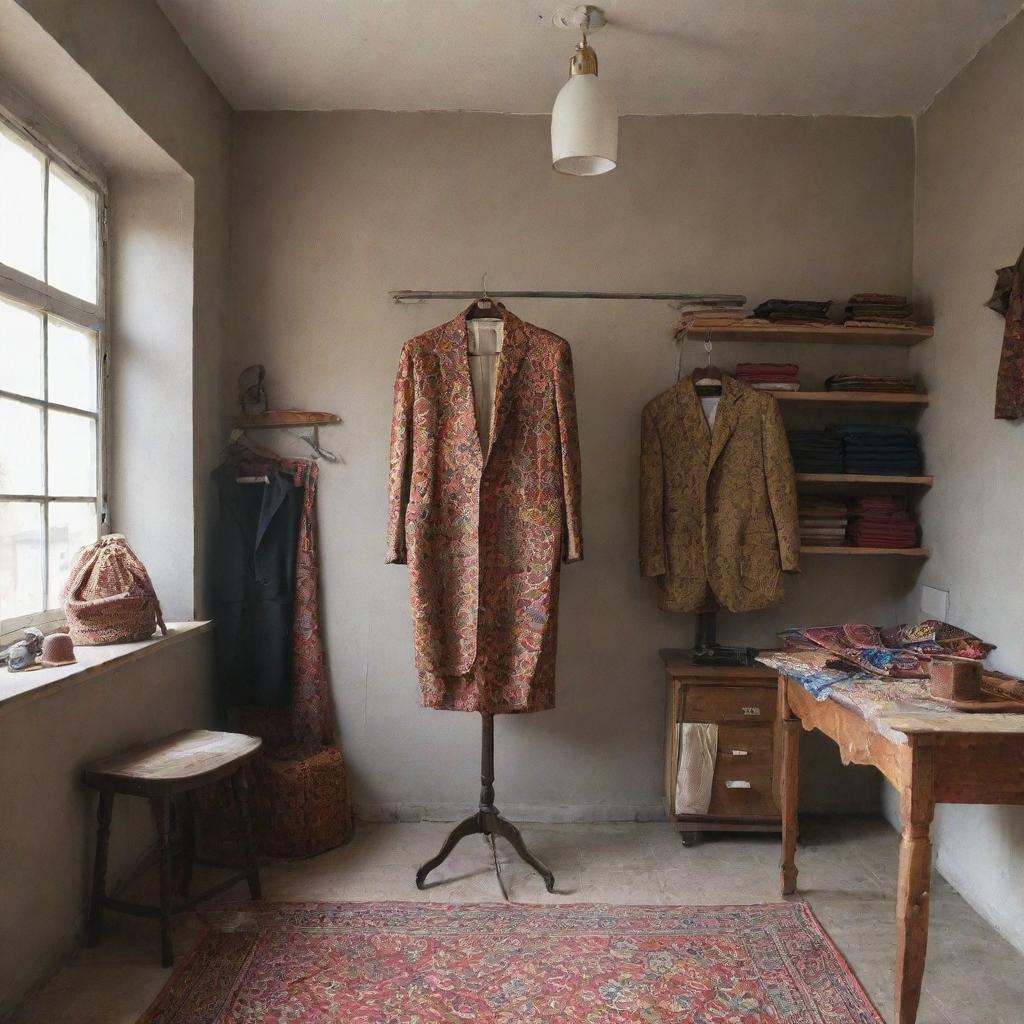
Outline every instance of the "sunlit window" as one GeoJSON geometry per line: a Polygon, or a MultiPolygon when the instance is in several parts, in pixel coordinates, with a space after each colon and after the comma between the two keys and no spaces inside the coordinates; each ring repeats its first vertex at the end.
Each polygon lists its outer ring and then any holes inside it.
{"type": "Polygon", "coordinates": [[[102,524],[103,271],[102,244],[103,195],[100,188],[12,124],[0,118],[0,633],[17,621],[60,606],[69,567],[77,551],[97,538],[102,524]]]}

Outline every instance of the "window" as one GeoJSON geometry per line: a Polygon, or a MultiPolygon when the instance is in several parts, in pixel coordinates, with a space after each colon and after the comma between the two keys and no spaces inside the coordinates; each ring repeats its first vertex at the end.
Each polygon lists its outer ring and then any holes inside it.
{"type": "Polygon", "coordinates": [[[102,186],[10,120],[0,117],[0,624],[0,633],[59,608],[70,564],[79,548],[96,540],[104,518],[103,456],[104,278],[103,237],[104,195],[102,186]]]}

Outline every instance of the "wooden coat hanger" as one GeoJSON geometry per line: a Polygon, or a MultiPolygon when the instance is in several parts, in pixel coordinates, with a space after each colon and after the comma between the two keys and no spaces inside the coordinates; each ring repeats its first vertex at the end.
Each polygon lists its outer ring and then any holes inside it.
{"type": "Polygon", "coordinates": [[[488,274],[485,272],[482,277],[481,294],[466,311],[465,316],[466,320],[479,319],[501,319],[505,308],[500,302],[496,302],[488,296],[486,286],[488,274]]]}
{"type": "Polygon", "coordinates": [[[690,375],[698,396],[713,396],[722,394],[723,373],[720,368],[712,364],[712,347],[710,330],[705,337],[704,348],[706,355],[706,365],[702,367],[695,367],[690,375]]]}

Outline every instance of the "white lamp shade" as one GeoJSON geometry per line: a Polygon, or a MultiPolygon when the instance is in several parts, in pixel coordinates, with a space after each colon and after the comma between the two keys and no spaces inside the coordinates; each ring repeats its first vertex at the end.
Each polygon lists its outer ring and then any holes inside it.
{"type": "Polygon", "coordinates": [[[551,135],[553,168],[561,173],[583,176],[597,175],[615,169],[617,162],[618,120],[617,102],[610,89],[594,74],[577,74],[570,77],[557,96],[552,110],[551,135]]]}

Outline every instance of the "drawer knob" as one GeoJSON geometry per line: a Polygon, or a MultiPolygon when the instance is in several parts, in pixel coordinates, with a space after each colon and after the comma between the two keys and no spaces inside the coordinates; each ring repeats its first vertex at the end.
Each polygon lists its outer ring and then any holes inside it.
{"type": "Polygon", "coordinates": [[[727,789],[751,789],[751,782],[744,780],[728,780],[724,783],[727,789]]]}
{"type": "Polygon", "coordinates": [[[759,706],[744,706],[742,709],[743,715],[751,717],[760,716],[761,711],[759,706]]]}

